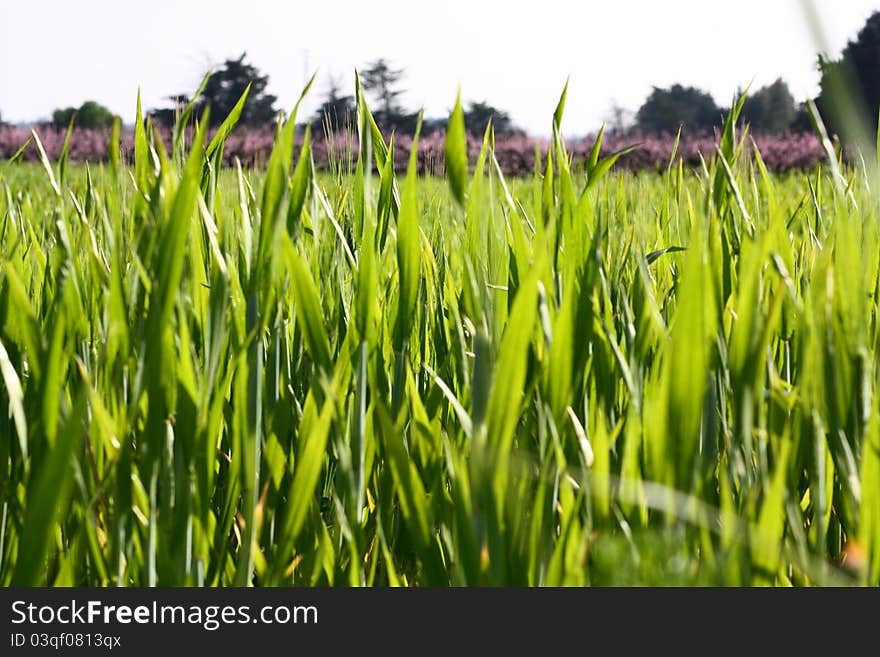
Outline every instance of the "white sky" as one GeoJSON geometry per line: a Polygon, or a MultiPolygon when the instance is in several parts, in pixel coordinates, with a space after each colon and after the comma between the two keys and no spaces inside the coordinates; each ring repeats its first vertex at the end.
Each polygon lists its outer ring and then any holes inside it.
{"type": "MultiPolygon", "coordinates": [[[[53,109],[95,99],[132,122],[139,85],[147,108],[163,105],[167,94],[193,91],[208,67],[247,50],[249,61],[270,76],[270,91],[280,97],[279,107],[289,110],[302,88],[306,69],[320,71],[305,111],[314,110],[331,74],[341,77],[347,91],[353,86],[353,70],[382,55],[407,71],[405,104],[413,109],[423,106],[429,117],[447,113],[460,83],[464,99],[485,100],[510,113],[515,123],[534,134],[547,134],[553,110],[567,75],[571,80],[563,127],[568,135],[595,132],[614,102],[635,111],[654,85],[687,84],[710,90],[718,103],[727,102],[738,86],[759,87],[782,75],[799,101],[816,92],[815,38],[808,25],[801,0],[741,0],[731,3],[708,0],[420,0],[330,0],[309,2],[257,0],[57,0],[0,0],[0,112],[5,120],[19,122],[48,117],[53,109]]],[[[816,0],[829,50],[836,55],[880,5],[880,0],[816,0]]]]}

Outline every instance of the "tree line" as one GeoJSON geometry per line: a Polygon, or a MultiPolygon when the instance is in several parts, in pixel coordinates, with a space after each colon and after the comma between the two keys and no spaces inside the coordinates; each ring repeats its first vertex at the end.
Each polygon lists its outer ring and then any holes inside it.
{"type": "MultiPolygon", "coordinates": [[[[851,115],[852,98],[861,98],[861,110],[870,125],[877,125],[880,108],[880,14],[879,10],[869,17],[855,39],[849,42],[838,59],[819,57],[820,91],[814,101],[830,130],[837,134],[851,115]]],[[[629,121],[621,108],[614,108],[610,129],[617,132],[636,131],[647,133],[676,132],[680,126],[694,133],[708,132],[718,125],[727,108],[718,105],[709,93],[696,87],[675,84],[667,88],[655,87],[629,121]]],[[[278,115],[277,98],[268,92],[269,77],[247,61],[246,52],[239,57],[225,60],[209,79],[194,104],[196,117],[206,105],[211,107],[210,123],[217,126],[233,107],[249,83],[251,90],[239,121],[241,125],[258,128],[270,125],[278,115]]],[[[370,98],[377,123],[384,131],[410,135],[415,129],[418,114],[403,106],[405,71],[381,57],[371,62],[359,72],[363,87],[370,98]]],[[[811,130],[811,125],[806,102],[797,104],[785,80],[780,78],[768,85],[748,92],[741,115],[755,132],[774,133],[811,130]]],[[[331,77],[318,107],[308,121],[315,133],[337,132],[355,126],[355,99],[345,92],[339,79],[331,77]]],[[[481,134],[490,119],[497,134],[522,133],[514,124],[509,113],[483,100],[466,103],[464,110],[466,129],[473,134],[481,134]]],[[[87,128],[108,128],[116,118],[111,111],[94,101],[87,101],[78,108],[59,108],[52,113],[51,125],[65,128],[75,116],[77,126],[87,128]]],[[[170,106],[151,110],[150,115],[155,124],[170,126],[190,99],[186,94],[167,96],[170,106]]],[[[427,117],[422,124],[425,133],[445,128],[446,119],[427,117]]]]}
{"type": "MultiPolygon", "coordinates": [[[[238,58],[226,60],[212,76],[194,105],[196,116],[206,104],[212,107],[210,121],[212,126],[219,124],[233,107],[249,83],[251,87],[239,124],[251,127],[263,127],[277,116],[275,105],[277,98],[267,92],[268,77],[246,61],[246,52],[238,58]]],[[[418,113],[404,107],[400,98],[406,92],[401,83],[405,76],[404,68],[395,68],[387,59],[380,58],[371,62],[359,72],[363,88],[370,97],[373,114],[378,125],[388,132],[411,134],[415,131],[418,113]]],[[[339,78],[331,76],[319,105],[308,122],[314,131],[335,133],[355,127],[356,106],[354,96],[343,92],[344,85],[339,78]]],[[[473,133],[484,130],[490,117],[497,133],[516,132],[508,114],[482,101],[471,101],[465,108],[465,127],[473,133]]],[[[183,94],[167,97],[172,106],[151,111],[154,123],[169,126],[173,125],[180,111],[190,102],[190,98],[183,94]]],[[[423,131],[428,132],[445,127],[446,118],[426,118],[423,123],[423,131]]]]}

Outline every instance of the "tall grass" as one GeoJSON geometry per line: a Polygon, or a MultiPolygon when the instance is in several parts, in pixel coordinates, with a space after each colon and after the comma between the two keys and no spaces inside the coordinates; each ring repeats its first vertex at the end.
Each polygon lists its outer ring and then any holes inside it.
{"type": "Polygon", "coordinates": [[[747,136],[736,129],[737,104],[725,121],[718,151],[693,171],[674,159],[662,174],[614,174],[617,152],[603,159],[600,144],[576,167],[560,133],[566,94],[554,113],[552,146],[529,177],[505,180],[489,127],[476,160],[468,159],[460,103],[452,113],[445,145],[447,180],[419,177],[414,155],[405,174],[394,173],[394,145],[377,128],[357,86],[358,138],[353,174],[316,175],[308,136],[298,149],[294,142],[295,111],[279,125],[266,169],[222,168],[225,139],[237,120],[236,110],[209,144],[201,127],[186,146],[179,130],[168,144],[137,116],[133,165],[68,166],[66,149],[56,164],[0,164],[0,585],[299,585],[872,584],[880,583],[880,422],[877,381],[880,239],[876,179],[835,161],[804,175],[771,176],[747,136]]]}

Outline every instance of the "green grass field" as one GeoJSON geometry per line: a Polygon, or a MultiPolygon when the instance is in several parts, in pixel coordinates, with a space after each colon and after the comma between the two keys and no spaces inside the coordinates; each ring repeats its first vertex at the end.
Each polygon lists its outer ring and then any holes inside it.
{"type": "Polygon", "coordinates": [[[359,95],[360,146],[354,171],[315,175],[306,145],[294,153],[293,118],[278,128],[275,150],[264,171],[219,169],[225,129],[208,144],[201,129],[186,148],[180,129],[168,145],[138,129],[133,164],[3,163],[0,172],[0,585],[681,585],[876,585],[880,580],[880,325],[880,182],[870,167],[830,166],[805,174],[769,175],[731,113],[716,152],[696,171],[672,162],[664,174],[616,174],[610,158],[571,163],[559,132],[565,94],[554,117],[554,147],[532,178],[505,181],[494,161],[489,132],[478,162],[467,162],[460,106],[452,113],[445,180],[394,174],[384,141],[359,95]]]}

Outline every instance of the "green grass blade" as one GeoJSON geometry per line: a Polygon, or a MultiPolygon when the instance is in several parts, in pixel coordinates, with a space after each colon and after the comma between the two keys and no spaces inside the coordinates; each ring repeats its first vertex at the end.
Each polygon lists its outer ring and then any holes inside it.
{"type": "Polygon", "coordinates": [[[468,174],[467,147],[463,109],[461,105],[461,94],[459,90],[454,108],[449,119],[444,149],[447,175],[451,191],[455,199],[462,207],[465,203],[465,195],[467,187],[468,174]]]}

